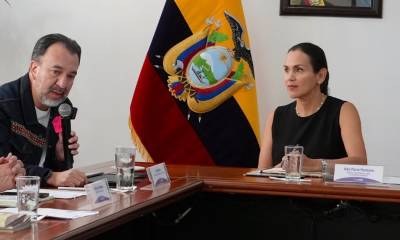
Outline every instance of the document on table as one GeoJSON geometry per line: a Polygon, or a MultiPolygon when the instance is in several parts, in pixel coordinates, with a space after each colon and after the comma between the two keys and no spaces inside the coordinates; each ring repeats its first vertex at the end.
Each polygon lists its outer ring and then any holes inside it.
{"type": "Polygon", "coordinates": [[[15,195],[0,195],[0,207],[15,207],[17,203],[17,196],[15,195]]]}
{"type": "MultiPolygon", "coordinates": [[[[85,195],[86,195],[86,189],[83,187],[58,187],[58,190],[61,191],[61,190],[68,191],[75,191],[79,193],[80,192],[84,191],[85,195]]],[[[124,193],[128,192],[133,191],[137,188],[137,186],[133,186],[133,188],[129,190],[123,190],[115,188],[111,188],[109,189],[113,192],[124,193]]]]}
{"type": "Polygon", "coordinates": [[[284,177],[286,172],[284,169],[280,168],[272,168],[270,169],[256,170],[248,172],[244,175],[249,176],[258,176],[267,177],[271,176],[276,177],[284,177]]]}
{"type": "Polygon", "coordinates": [[[383,178],[383,183],[388,184],[400,184],[400,177],[390,176],[386,177],[383,178]]]}
{"type": "MultiPolygon", "coordinates": [[[[16,207],[17,203],[17,193],[15,189],[11,189],[13,190],[8,190],[0,193],[0,207],[16,207]]],[[[56,195],[58,194],[52,194],[49,192],[44,190],[40,190],[39,197],[39,202],[42,202],[51,200],[55,198],[60,198],[61,196],[56,195]]]]}
{"type": "MultiPolygon", "coordinates": [[[[63,219],[74,219],[89,216],[95,215],[99,213],[98,211],[91,211],[73,210],[69,210],[50,208],[38,208],[38,215],[41,216],[63,219]]],[[[1,209],[0,212],[4,212],[17,213],[17,208],[4,208],[6,209],[1,209]]]]}
{"type": "MultiPolygon", "coordinates": [[[[59,199],[72,199],[78,197],[87,195],[85,191],[74,191],[68,190],[50,189],[40,189],[40,193],[47,193],[54,198],[59,199]]],[[[12,193],[16,193],[16,189],[11,189],[4,192],[12,193]]]]}
{"type": "MultiPolygon", "coordinates": [[[[251,171],[246,173],[245,176],[267,177],[285,177],[286,172],[284,169],[280,168],[270,168],[272,169],[267,169],[259,170],[259,169],[251,171]]],[[[321,172],[303,172],[300,174],[304,177],[322,177],[322,176],[321,172]]]]}
{"type": "Polygon", "coordinates": [[[50,189],[40,189],[40,192],[47,193],[48,193],[52,196],[57,199],[71,199],[76,198],[82,196],[86,196],[86,192],[84,191],[74,191],[68,190],[50,189]]]}

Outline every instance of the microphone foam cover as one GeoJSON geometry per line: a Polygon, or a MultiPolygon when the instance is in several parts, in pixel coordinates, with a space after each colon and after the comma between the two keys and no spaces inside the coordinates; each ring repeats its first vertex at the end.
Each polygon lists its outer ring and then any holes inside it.
{"type": "Polygon", "coordinates": [[[72,108],[71,105],[70,105],[66,103],[61,103],[63,104],[60,104],[58,108],[58,112],[61,116],[62,117],[68,117],[70,116],[72,112],[72,108]]]}

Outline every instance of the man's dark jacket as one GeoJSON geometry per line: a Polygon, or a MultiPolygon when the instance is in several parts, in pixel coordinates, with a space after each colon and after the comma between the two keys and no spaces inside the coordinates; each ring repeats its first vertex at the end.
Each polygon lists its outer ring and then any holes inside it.
{"type": "Polygon", "coordinates": [[[56,160],[55,147],[58,137],[54,130],[52,122],[54,117],[58,115],[56,107],[50,109],[50,117],[49,124],[47,129],[38,122],[30,85],[29,75],[27,74],[14,81],[5,84],[0,87],[0,156],[5,156],[10,152],[18,157],[23,163],[28,175],[40,176],[44,185],[53,171],[63,171],[68,169],[68,166],[72,166],[72,163],[68,164],[64,161],[60,161],[56,160]],[[38,166],[41,158],[42,149],[47,143],[47,153],[43,168],[38,166]]]}

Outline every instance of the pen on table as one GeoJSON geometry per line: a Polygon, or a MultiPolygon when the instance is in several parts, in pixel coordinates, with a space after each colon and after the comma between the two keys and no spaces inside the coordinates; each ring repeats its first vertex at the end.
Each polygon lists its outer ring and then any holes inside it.
{"type": "Polygon", "coordinates": [[[79,191],[85,191],[85,188],[83,187],[58,187],[58,190],[64,190],[79,191]]]}

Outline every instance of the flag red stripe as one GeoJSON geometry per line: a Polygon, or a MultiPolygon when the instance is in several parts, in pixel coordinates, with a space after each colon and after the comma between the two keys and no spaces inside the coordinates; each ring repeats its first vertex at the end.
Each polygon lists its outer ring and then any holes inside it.
{"type": "Polygon", "coordinates": [[[181,111],[174,98],[172,98],[167,88],[151,63],[147,55],[138,80],[132,103],[130,108],[132,125],[141,141],[152,158],[152,159],[172,164],[177,163],[208,165],[215,165],[207,150],[190,124],[186,119],[186,117],[181,111]]]}

